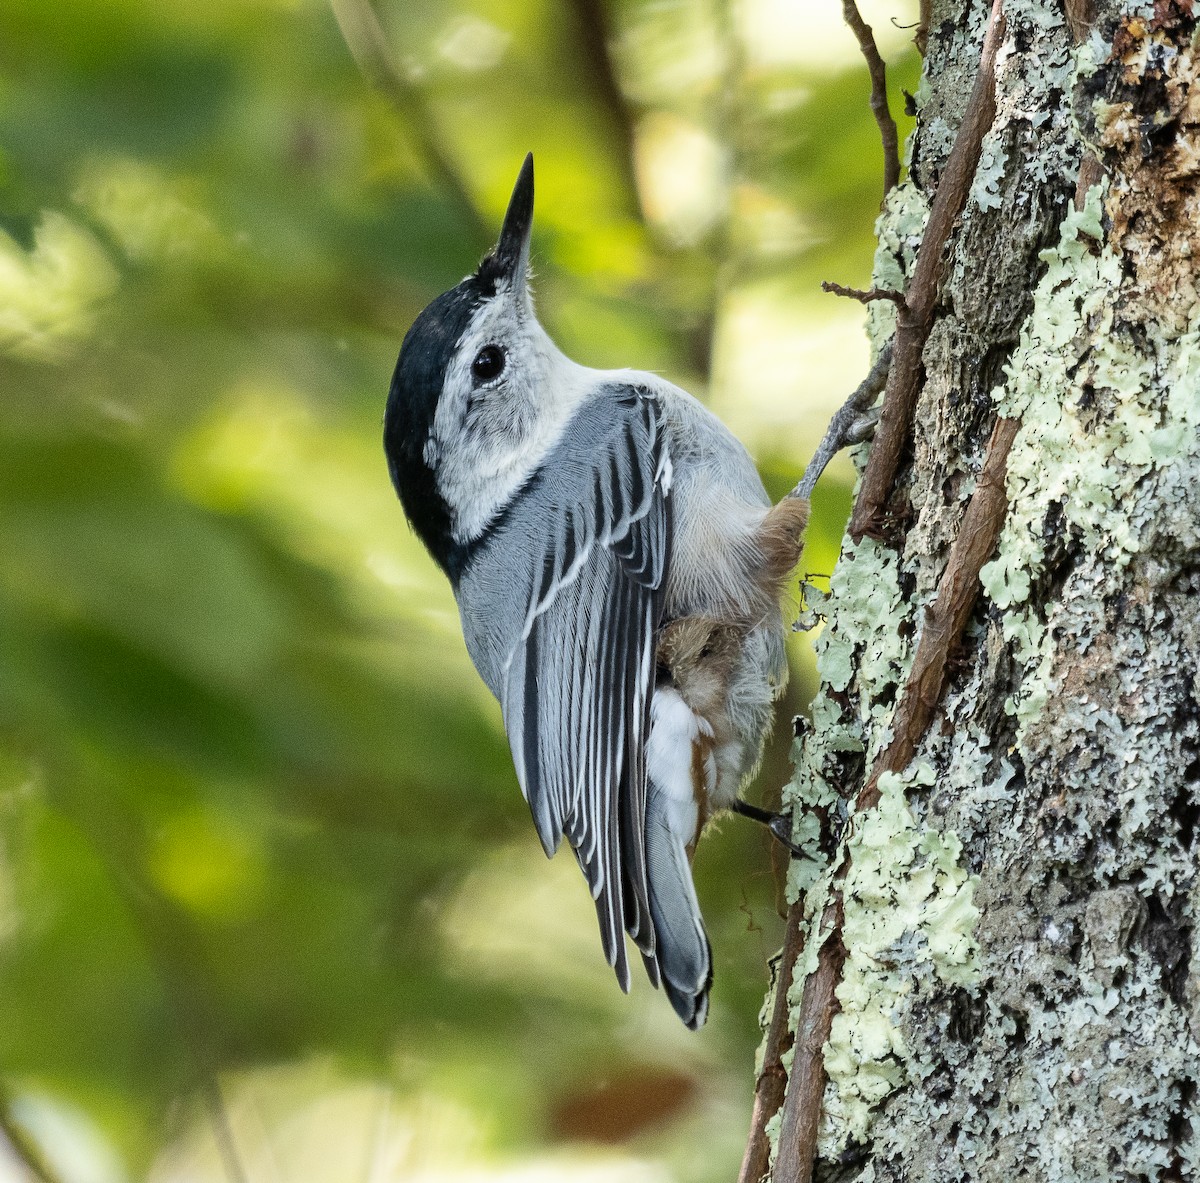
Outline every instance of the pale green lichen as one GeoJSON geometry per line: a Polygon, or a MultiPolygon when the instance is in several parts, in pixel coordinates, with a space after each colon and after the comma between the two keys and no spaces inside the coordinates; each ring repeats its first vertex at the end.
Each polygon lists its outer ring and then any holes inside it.
{"type": "Polygon", "coordinates": [[[788,884],[789,899],[804,898],[807,932],[804,950],[794,970],[788,1002],[793,1009],[800,1004],[805,980],[815,967],[827,931],[817,934],[816,929],[830,895],[832,868],[820,846],[820,817],[836,809],[840,794],[829,778],[840,757],[877,748],[888,732],[879,723],[890,711],[874,701],[893,690],[906,674],[910,653],[893,624],[902,605],[897,554],[867,538],[856,546],[848,543],[831,579],[829,604],[833,605],[828,625],[817,642],[817,665],[824,686],[812,704],[812,725],[797,743],[794,754],[796,775],[785,791],[785,804],[793,808],[797,819],[794,839],[807,855],[791,861],[788,884]],[[844,693],[853,681],[860,712],[847,717],[832,696],[844,693]]]}
{"type": "Polygon", "coordinates": [[[1001,142],[993,137],[988,137],[982,147],[979,162],[969,196],[982,210],[997,209],[1001,206],[1000,183],[1003,177],[1007,161],[1007,154],[1001,142]]]}
{"type": "MultiPolygon", "coordinates": [[[[1167,360],[1141,350],[1122,333],[1112,331],[1125,275],[1119,255],[1099,245],[1103,191],[1095,186],[1081,209],[1067,213],[1058,245],[1041,253],[1047,269],[1036,291],[1034,307],[1008,370],[1008,382],[995,395],[999,414],[1020,418],[1022,425],[1008,461],[1009,512],[996,558],[980,572],[986,594],[1003,613],[1004,634],[1016,657],[1032,671],[1044,666],[1052,648],[1043,620],[1026,603],[1045,566],[1046,550],[1058,530],[1075,531],[1084,546],[1118,568],[1140,551],[1151,511],[1135,493],[1139,484],[1151,469],[1165,469],[1197,454],[1200,424],[1200,359],[1195,334],[1176,343],[1167,360]],[[1062,518],[1048,535],[1046,523],[1052,511],[1062,518]]],[[[1039,716],[1049,693],[1042,673],[1026,679],[1010,708],[1024,725],[1039,716]]],[[[1172,498],[1182,509],[1193,491],[1180,485],[1172,498]]]]}
{"type": "Polygon", "coordinates": [[[811,705],[811,725],[793,753],[796,775],[784,794],[784,805],[793,809],[797,818],[794,839],[807,856],[791,860],[787,895],[793,900],[811,889],[824,869],[825,860],[819,849],[820,825],[818,811],[828,811],[838,800],[838,790],[829,783],[829,768],[842,753],[866,751],[870,739],[869,758],[888,734],[874,724],[891,711],[875,702],[898,684],[906,674],[910,650],[893,625],[902,602],[897,554],[869,538],[857,546],[847,545],[830,581],[830,603],[834,605],[826,628],[816,643],[818,673],[824,686],[811,705]],[[858,719],[847,719],[829,693],[844,693],[853,680],[860,709],[858,719]]]}
{"type": "Polygon", "coordinates": [[[862,698],[868,701],[886,687],[895,684],[901,675],[908,646],[896,635],[893,622],[902,598],[898,583],[899,565],[897,553],[868,538],[855,548],[844,552],[830,580],[830,596],[837,599],[838,609],[817,646],[817,668],[823,684],[835,691],[844,691],[855,678],[862,698]]]}
{"type": "Polygon", "coordinates": [[[978,950],[973,934],[978,915],[973,899],[975,879],[960,867],[961,845],[956,836],[920,825],[908,805],[906,788],[935,784],[933,768],[922,762],[906,776],[885,773],[879,780],[880,803],[852,822],[847,843],[849,866],[843,885],[844,916],[843,937],[847,955],[837,995],[840,1006],[824,1053],[829,1084],[821,1133],[822,1153],[834,1153],[849,1141],[865,1141],[874,1107],[922,1066],[914,1062],[903,1039],[901,1015],[912,995],[915,981],[930,973],[940,982],[967,986],[978,976],[978,950]]]}
{"type": "MultiPolygon", "coordinates": [[[[929,210],[928,201],[922,191],[910,181],[906,181],[889,191],[875,227],[877,242],[873,265],[872,282],[875,287],[886,290],[903,291],[906,286],[906,276],[919,248],[929,210]]],[[[891,301],[873,301],[868,307],[868,332],[877,349],[891,337],[895,327],[896,309],[891,301]]]]}

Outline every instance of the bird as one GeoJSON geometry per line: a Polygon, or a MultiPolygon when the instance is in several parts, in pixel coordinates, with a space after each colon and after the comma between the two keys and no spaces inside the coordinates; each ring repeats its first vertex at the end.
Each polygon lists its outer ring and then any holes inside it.
{"type": "Polygon", "coordinates": [[[697,840],[710,819],[730,808],[768,822],[786,840],[784,819],[741,801],[738,795],[756,770],[787,675],[781,595],[799,557],[809,500],[792,494],[774,506],[746,449],[713,412],[686,391],[647,371],[589,369],[561,353],[537,319],[529,281],[535,168],[530,153],[519,171],[496,244],[475,271],[423,309],[404,336],[387,398],[383,436],[390,477],[409,524],[451,583],[473,665],[499,702],[516,775],[547,857],[567,838],[595,903],[604,955],[626,993],[632,983],[625,933],[639,950],[649,981],[664,990],[679,1018],[694,1031],[707,1020],[713,955],[690,871],[697,840]]]}

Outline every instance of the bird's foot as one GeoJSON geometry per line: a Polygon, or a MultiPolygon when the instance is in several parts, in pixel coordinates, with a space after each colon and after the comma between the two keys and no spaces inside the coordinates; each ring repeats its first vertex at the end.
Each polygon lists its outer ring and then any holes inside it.
{"type": "Polygon", "coordinates": [[[882,406],[875,406],[867,409],[851,422],[845,433],[842,447],[851,446],[873,438],[882,410],[882,406]]]}
{"type": "Polygon", "coordinates": [[[792,821],[788,815],[763,809],[740,799],[734,801],[732,808],[734,812],[765,825],[775,839],[781,843],[794,856],[802,858],[806,852],[791,840],[792,821]]]}
{"type": "Polygon", "coordinates": [[[873,435],[881,410],[872,406],[886,384],[892,356],[892,346],[890,341],[880,352],[869,374],[834,416],[800,483],[790,496],[809,499],[820,475],[831,459],[844,448],[868,439],[873,435]]]}

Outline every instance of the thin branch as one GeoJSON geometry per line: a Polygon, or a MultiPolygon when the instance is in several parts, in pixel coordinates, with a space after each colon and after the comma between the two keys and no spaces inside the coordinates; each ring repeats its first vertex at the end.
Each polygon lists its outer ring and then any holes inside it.
{"type": "Polygon", "coordinates": [[[785,1096],[787,1074],[781,1059],[792,1047],[792,1036],[788,1029],[789,1004],[788,999],[795,965],[804,949],[804,925],[790,916],[778,967],[771,1019],[766,1036],[762,1066],[757,1078],[750,1133],[737,1183],[760,1183],[770,1169],[770,1146],[765,1127],[779,1110],[785,1096]]]}
{"type": "Polygon", "coordinates": [[[919,19],[916,32],[914,36],[913,41],[920,54],[925,57],[932,14],[932,0],[920,0],[919,11],[919,19]]]}
{"type": "Polygon", "coordinates": [[[1075,43],[1081,43],[1089,36],[1094,19],[1094,5],[1093,0],[1064,0],[1064,10],[1070,32],[1075,43]]]}
{"type": "Polygon", "coordinates": [[[611,24],[604,0],[570,0],[580,32],[583,61],[590,78],[594,95],[605,112],[620,141],[619,165],[628,195],[631,209],[636,216],[640,213],[640,201],[634,165],[635,135],[635,115],[620,86],[610,48],[613,38],[611,24]]]}
{"type": "MultiPolygon", "coordinates": [[[[1008,509],[1005,488],[1008,455],[1020,424],[1016,419],[1001,418],[994,427],[983,466],[948,559],[934,603],[928,608],[912,666],[891,724],[894,737],[878,758],[855,803],[855,814],[871,808],[879,802],[879,779],[885,771],[900,772],[908,765],[931,722],[946,684],[948,657],[961,638],[978,597],[980,568],[995,548],[1008,509]]],[[[825,1078],[823,1052],[837,1008],[835,993],[846,954],[842,936],[844,905],[842,886],[850,864],[845,852],[833,876],[832,895],[818,924],[823,935],[816,969],[805,983],[800,1005],[795,1054],[785,1096],[774,1178],[777,1183],[811,1183],[825,1078]]],[[[802,900],[792,907],[797,924],[803,919],[802,900]]]]}
{"type": "Polygon", "coordinates": [[[921,355],[931,329],[943,271],[943,252],[953,225],[964,206],[978,162],[983,139],[995,116],[995,57],[1004,32],[1002,0],[994,0],[974,87],[935,195],[917,256],[906,302],[898,308],[894,363],[889,376],[881,418],[862,480],[861,489],[848,530],[857,542],[865,535],[880,536],[884,511],[909,434],[921,378],[921,355]]]}
{"type": "Polygon", "coordinates": [[[828,463],[853,437],[854,428],[874,402],[886,383],[894,347],[890,341],[880,352],[868,375],[833,417],[821,442],[805,470],[802,479],[789,496],[810,499],[815,486],[828,463]]]}
{"type": "Polygon", "coordinates": [[[1103,180],[1106,175],[1105,167],[1090,149],[1085,149],[1080,165],[1074,202],[1076,209],[1081,210],[1085,204],[1088,191],[1103,180]]]}
{"type": "Polygon", "coordinates": [[[192,1060],[197,1076],[197,1086],[208,1117],[214,1140],[228,1183],[248,1183],[249,1177],[239,1151],[212,1051],[216,1043],[215,1026],[202,996],[197,978],[191,973],[181,952],[183,927],[180,914],[152,888],[121,866],[111,851],[96,843],[96,848],[109,867],[113,880],[124,899],[151,964],[159,979],[167,1006],[175,1021],[183,1047],[192,1060]]]}
{"type": "Polygon", "coordinates": [[[1020,423],[1014,418],[997,419],[988,447],[985,462],[950,553],[934,603],[926,611],[920,638],[903,695],[891,722],[893,738],[881,755],[871,779],[875,782],[882,771],[901,771],[908,765],[929,725],[945,687],[947,658],[963,633],[978,596],[980,570],[996,546],[1007,508],[1005,485],[1007,458],[1020,423]]]}
{"type": "Polygon", "coordinates": [[[884,160],[884,198],[899,181],[900,167],[897,126],[890,112],[887,95],[886,66],[878,50],[871,28],[863,19],[854,0],[843,0],[843,16],[845,22],[855,35],[867,64],[871,81],[871,93],[870,106],[880,131],[884,160]]]}
{"type": "Polygon", "coordinates": [[[455,164],[442,148],[442,139],[417,88],[411,83],[395,60],[387,37],[369,0],[330,0],[332,11],[349,50],[363,75],[388,100],[407,126],[424,165],[432,181],[444,191],[458,208],[465,223],[478,240],[481,249],[491,243],[492,236],[455,164]]]}
{"type": "Polygon", "coordinates": [[[905,297],[903,293],[892,289],[874,287],[870,289],[859,289],[845,286],[832,281],[823,281],[821,285],[822,291],[841,297],[849,298],[861,303],[866,304],[881,300],[891,301],[899,305],[905,303],[905,297]]]}
{"type": "Polygon", "coordinates": [[[231,1183],[248,1183],[248,1176],[242,1163],[218,1077],[213,1069],[205,1069],[201,1085],[209,1115],[214,1137],[225,1171],[231,1183]]]}
{"type": "Polygon", "coordinates": [[[214,1048],[221,1043],[205,1002],[200,977],[195,973],[184,915],[133,869],[138,865],[131,838],[136,829],[129,820],[98,809],[93,801],[80,796],[76,819],[105,868],[132,921],[150,965],[162,986],[163,998],[177,1028],[182,1047],[194,1064],[200,1097],[207,1110],[217,1150],[229,1183],[248,1183],[248,1175],[240,1157],[216,1069],[214,1048]]]}
{"type": "MultiPolygon", "coordinates": [[[[844,914],[842,897],[839,890],[820,918],[820,932],[829,933],[820,947],[817,967],[805,983],[796,1029],[795,1054],[787,1083],[773,1175],[773,1183],[811,1183],[825,1083],[823,1053],[837,1009],[835,993],[845,959],[845,950],[841,935],[844,914]]],[[[799,900],[792,910],[798,912],[796,923],[803,925],[803,901],[799,900]]],[[[844,877],[846,868],[844,863],[837,873],[838,880],[844,877]]]]}
{"type": "MultiPolygon", "coordinates": [[[[1074,43],[1079,44],[1089,37],[1095,18],[1094,0],[1064,0],[1065,15],[1074,43]]],[[[1106,170],[1092,149],[1085,146],[1080,165],[1074,202],[1077,209],[1082,209],[1089,189],[1103,180],[1106,170]]]]}
{"type": "Polygon", "coordinates": [[[40,1183],[61,1183],[59,1177],[46,1159],[41,1150],[17,1120],[12,1111],[10,1098],[6,1090],[0,1085],[0,1133],[24,1168],[40,1183]]]}

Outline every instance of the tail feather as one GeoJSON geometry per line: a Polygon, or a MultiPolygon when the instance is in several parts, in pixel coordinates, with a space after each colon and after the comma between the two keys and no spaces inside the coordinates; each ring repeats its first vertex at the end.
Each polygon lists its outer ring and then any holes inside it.
{"type": "Polygon", "coordinates": [[[694,1031],[705,1023],[712,977],[711,951],[694,888],[684,837],[671,831],[663,796],[651,781],[647,796],[646,845],[650,911],[654,927],[655,943],[653,956],[644,958],[651,981],[661,980],[661,985],[682,1021],[694,1031]]]}

